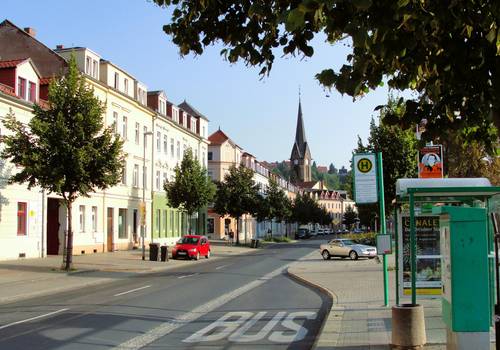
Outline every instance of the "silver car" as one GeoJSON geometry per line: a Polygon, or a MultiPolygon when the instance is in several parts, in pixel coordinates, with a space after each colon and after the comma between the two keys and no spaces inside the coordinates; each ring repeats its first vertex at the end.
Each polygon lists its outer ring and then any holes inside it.
{"type": "Polygon", "coordinates": [[[360,257],[366,257],[372,259],[377,256],[377,251],[375,247],[361,244],[358,244],[351,240],[347,239],[333,239],[325,244],[320,244],[320,254],[322,255],[323,259],[327,260],[333,257],[348,257],[352,260],[356,260],[360,257]]]}

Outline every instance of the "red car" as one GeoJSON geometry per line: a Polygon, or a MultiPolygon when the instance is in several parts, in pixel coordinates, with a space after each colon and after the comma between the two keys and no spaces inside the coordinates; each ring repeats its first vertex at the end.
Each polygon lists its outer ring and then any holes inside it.
{"type": "Polygon", "coordinates": [[[200,256],[204,256],[208,259],[211,253],[210,244],[207,237],[199,235],[186,235],[179,240],[176,245],[172,250],[172,258],[175,259],[182,257],[186,258],[191,259],[199,260],[200,256]]]}

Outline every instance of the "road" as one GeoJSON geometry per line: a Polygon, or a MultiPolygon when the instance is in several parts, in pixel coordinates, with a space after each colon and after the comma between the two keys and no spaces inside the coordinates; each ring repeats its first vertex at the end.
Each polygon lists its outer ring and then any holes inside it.
{"type": "Polygon", "coordinates": [[[214,261],[203,259],[167,272],[125,278],[115,282],[0,306],[0,349],[240,349],[310,349],[318,332],[330,303],[327,297],[308,287],[290,279],[284,272],[287,265],[318,248],[319,240],[310,239],[297,244],[275,245],[251,254],[236,256],[214,261]]]}

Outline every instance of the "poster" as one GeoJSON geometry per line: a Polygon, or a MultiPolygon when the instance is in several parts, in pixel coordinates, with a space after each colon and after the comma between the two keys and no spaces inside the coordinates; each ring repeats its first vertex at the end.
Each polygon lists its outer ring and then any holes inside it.
{"type": "MultiPolygon", "coordinates": [[[[439,216],[419,216],[415,218],[416,228],[416,243],[417,247],[416,263],[417,267],[416,280],[417,294],[423,295],[428,294],[432,295],[441,293],[441,265],[439,216]]],[[[402,237],[403,249],[403,293],[407,295],[411,293],[411,272],[410,249],[410,224],[408,216],[404,216],[402,225],[403,233],[402,237]]]]}
{"type": "Polygon", "coordinates": [[[443,178],[443,168],[442,145],[429,145],[422,148],[419,152],[418,177],[421,178],[443,178]]]}

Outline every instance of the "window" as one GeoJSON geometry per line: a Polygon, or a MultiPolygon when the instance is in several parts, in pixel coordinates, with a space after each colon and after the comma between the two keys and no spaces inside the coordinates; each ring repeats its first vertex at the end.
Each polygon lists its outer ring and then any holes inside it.
{"type": "Polygon", "coordinates": [[[91,74],[91,57],[87,56],[86,59],[85,73],[89,75],[91,74]]]}
{"type": "Polygon", "coordinates": [[[122,168],[121,184],[126,185],[127,179],[127,164],[128,163],[124,162],[123,169],[122,168]]]}
{"type": "Polygon", "coordinates": [[[128,237],[127,230],[127,209],[121,208],[119,209],[118,220],[118,238],[126,238],[128,237]]]}
{"type": "Polygon", "coordinates": [[[171,138],[171,157],[174,157],[174,148],[175,148],[174,144],[174,140],[175,139],[171,138]]]}
{"type": "Polygon", "coordinates": [[[133,187],[138,187],[138,182],[139,170],[139,166],[138,164],[134,164],[133,175],[133,187]]]}
{"type": "Polygon", "coordinates": [[[140,136],[140,127],[139,123],[136,122],[135,125],[135,143],[138,144],[141,142],[139,140],[140,136]]]}
{"type": "Polygon", "coordinates": [[[114,87],[115,89],[119,89],[119,74],[116,72],[115,71],[114,78],[114,87]]]}
{"type": "Polygon", "coordinates": [[[95,60],[93,60],[93,63],[92,76],[96,79],[100,78],[98,76],[98,62],[95,60]]]}
{"type": "Polygon", "coordinates": [[[181,154],[181,150],[180,141],[177,141],[177,158],[179,158],[180,160],[181,154]]]}
{"type": "Polygon", "coordinates": [[[157,148],[157,152],[161,152],[161,132],[157,132],[156,143],[157,148]]]}
{"type": "Polygon", "coordinates": [[[80,205],[79,208],[79,222],[80,232],[85,232],[85,207],[84,205],[80,205]]]}
{"type": "Polygon", "coordinates": [[[180,121],[179,120],[179,111],[176,109],[174,109],[173,112],[173,120],[176,122],[180,121]]]}
{"type": "Polygon", "coordinates": [[[135,236],[137,234],[138,230],[137,231],[138,221],[138,211],[139,210],[135,209],[133,211],[133,223],[132,232],[135,236]]]}
{"type": "Polygon", "coordinates": [[[191,125],[191,131],[194,133],[196,133],[196,121],[193,117],[191,120],[192,120],[191,125]]]}
{"type": "Polygon", "coordinates": [[[163,147],[165,155],[167,155],[168,151],[168,139],[167,135],[164,135],[163,140],[163,147]]]}
{"type": "Polygon", "coordinates": [[[205,126],[203,126],[202,129],[202,135],[200,136],[205,137],[205,126]]]}
{"type": "Polygon", "coordinates": [[[124,80],[124,91],[127,95],[128,93],[128,80],[126,77],[124,80]]]}
{"type": "Polygon", "coordinates": [[[168,176],[167,178],[167,174],[165,171],[163,174],[163,182],[161,183],[165,184],[167,182],[168,176]]]}
{"type": "Polygon", "coordinates": [[[17,205],[17,235],[26,235],[27,233],[27,202],[18,202],[17,205]]]}
{"type": "Polygon", "coordinates": [[[118,114],[117,112],[113,112],[113,116],[114,130],[115,133],[118,133],[118,114]]]}
{"type": "Polygon", "coordinates": [[[92,208],[92,227],[92,232],[97,232],[97,208],[98,207],[94,206],[92,208]]]}
{"type": "Polygon", "coordinates": [[[128,118],[125,116],[123,116],[122,132],[122,136],[126,141],[128,138],[127,128],[128,124],[128,118]]]}
{"type": "Polygon", "coordinates": [[[19,77],[18,80],[18,96],[23,99],[26,99],[26,79],[19,77]]]}
{"type": "Polygon", "coordinates": [[[160,190],[160,187],[161,175],[160,171],[157,171],[156,174],[156,189],[159,190],[160,190]]]}
{"type": "Polygon", "coordinates": [[[213,234],[214,232],[214,218],[208,218],[207,221],[207,231],[209,234],[213,234]]]}
{"type": "Polygon", "coordinates": [[[36,101],[36,84],[30,81],[29,83],[28,98],[29,101],[35,103],[36,101]]]}

